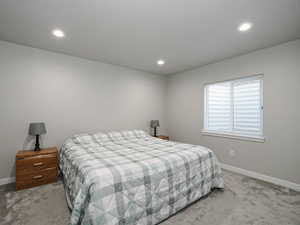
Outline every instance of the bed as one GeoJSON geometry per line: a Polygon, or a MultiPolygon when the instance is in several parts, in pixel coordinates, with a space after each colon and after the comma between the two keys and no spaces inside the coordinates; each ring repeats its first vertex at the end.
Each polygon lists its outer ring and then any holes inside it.
{"type": "Polygon", "coordinates": [[[69,206],[71,210],[70,225],[120,225],[143,224],[152,225],[157,224],[207,194],[214,188],[223,188],[224,184],[220,167],[215,154],[209,149],[201,146],[168,141],[152,137],[142,130],[133,130],[129,131],[113,132],[75,135],[64,143],[60,152],[60,168],[62,173],[69,206]]]}

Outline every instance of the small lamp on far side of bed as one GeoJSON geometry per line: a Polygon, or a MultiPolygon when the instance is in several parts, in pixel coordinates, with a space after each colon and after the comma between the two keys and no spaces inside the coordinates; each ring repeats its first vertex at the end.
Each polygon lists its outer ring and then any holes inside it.
{"type": "Polygon", "coordinates": [[[29,130],[29,135],[36,136],[36,140],[35,147],[34,151],[38,151],[41,150],[40,147],[39,140],[39,136],[46,133],[46,128],[45,123],[41,123],[41,122],[39,123],[30,123],[29,130]]]}
{"type": "Polygon", "coordinates": [[[154,137],[157,137],[157,127],[161,126],[159,124],[159,120],[151,120],[150,124],[151,128],[154,128],[154,137]]]}

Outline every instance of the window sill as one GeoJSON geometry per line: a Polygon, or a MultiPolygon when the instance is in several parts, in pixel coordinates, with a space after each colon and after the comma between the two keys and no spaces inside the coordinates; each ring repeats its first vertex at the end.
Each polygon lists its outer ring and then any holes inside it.
{"type": "Polygon", "coordinates": [[[234,134],[225,133],[221,132],[210,131],[206,130],[202,130],[202,135],[212,136],[219,137],[234,139],[242,140],[247,141],[258,142],[262,143],[265,142],[265,138],[264,137],[250,136],[234,134]]]}

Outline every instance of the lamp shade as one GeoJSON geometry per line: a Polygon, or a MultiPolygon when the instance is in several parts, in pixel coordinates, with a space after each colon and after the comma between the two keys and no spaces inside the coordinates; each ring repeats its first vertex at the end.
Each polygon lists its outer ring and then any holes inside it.
{"type": "Polygon", "coordinates": [[[151,120],[150,124],[151,128],[155,128],[161,126],[159,124],[159,120],[151,120]]]}
{"type": "Polygon", "coordinates": [[[38,135],[45,134],[47,132],[46,129],[45,123],[39,122],[41,123],[30,123],[29,130],[29,135],[38,135]]]}

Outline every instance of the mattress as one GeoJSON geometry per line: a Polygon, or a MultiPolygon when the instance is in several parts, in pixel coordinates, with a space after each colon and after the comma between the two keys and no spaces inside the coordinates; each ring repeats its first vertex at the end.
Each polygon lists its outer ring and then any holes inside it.
{"type": "Polygon", "coordinates": [[[60,168],[63,175],[68,200],[71,210],[70,225],[103,225],[128,224],[152,225],[157,224],[208,193],[214,188],[224,188],[224,183],[220,167],[215,154],[208,148],[201,146],[163,140],[152,137],[142,130],[132,130],[130,131],[86,134],[76,135],[66,141],[60,150],[60,168]]]}

